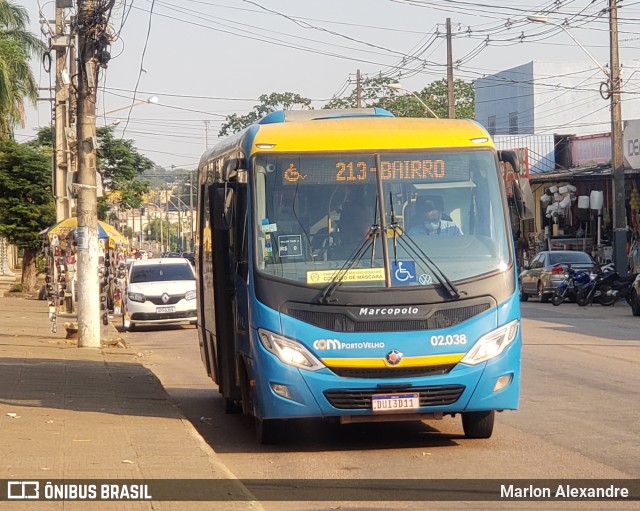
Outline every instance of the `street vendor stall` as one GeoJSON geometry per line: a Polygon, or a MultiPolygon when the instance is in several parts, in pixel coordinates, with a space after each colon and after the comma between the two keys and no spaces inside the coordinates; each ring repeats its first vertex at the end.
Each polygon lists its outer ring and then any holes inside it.
{"type": "MultiPolygon", "coordinates": [[[[44,239],[44,253],[46,260],[46,288],[52,332],[56,331],[57,318],[62,306],[65,313],[75,313],[75,308],[77,273],[77,217],[70,217],[41,232],[44,239]]],[[[111,309],[116,313],[120,312],[125,279],[124,270],[128,247],[128,240],[112,226],[99,220],[98,225],[98,236],[99,256],[98,273],[100,281],[100,305],[103,322],[108,321],[108,313],[111,309]]]]}

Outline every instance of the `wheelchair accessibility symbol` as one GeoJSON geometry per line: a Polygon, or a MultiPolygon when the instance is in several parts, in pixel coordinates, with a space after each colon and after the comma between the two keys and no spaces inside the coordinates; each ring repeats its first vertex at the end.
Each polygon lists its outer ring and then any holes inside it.
{"type": "Polygon", "coordinates": [[[416,276],[415,261],[396,261],[392,263],[391,269],[392,271],[392,282],[397,285],[405,285],[417,281],[416,276]]]}

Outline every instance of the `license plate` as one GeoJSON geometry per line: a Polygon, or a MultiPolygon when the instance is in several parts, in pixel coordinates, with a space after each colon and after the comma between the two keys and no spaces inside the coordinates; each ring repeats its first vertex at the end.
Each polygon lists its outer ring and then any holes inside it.
{"type": "Polygon", "coordinates": [[[166,307],[158,307],[156,308],[156,312],[160,314],[165,313],[172,313],[176,311],[176,308],[173,306],[170,306],[166,307]]]}
{"type": "Polygon", "coordinates": [[[396,411],[415,410],[419,408],[419,393],[406,393],[404,394],[394,394],[372,395],[372,410],[375,412],[396,411]]]}

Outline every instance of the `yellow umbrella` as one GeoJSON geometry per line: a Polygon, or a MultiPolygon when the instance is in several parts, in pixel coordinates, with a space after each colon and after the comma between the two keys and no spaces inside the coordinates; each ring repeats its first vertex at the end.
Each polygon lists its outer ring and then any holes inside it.
{"type": "MultiPolygon", "coordinates": [[[[112,226],[102,221],[98,221],[98,238],[108,240],[108,244],[110,248],[114,248],[117,244],[121,244],[125,247],[128,247],[128,239],[112,226]]],[[[76,230],[77,226],[77,217],[70,217],[63,220],[51,227],[46,232],[47,238],[51,241],[51,236],[56,235],[60,238],[65,238],[72,232],[76,230]]]]}

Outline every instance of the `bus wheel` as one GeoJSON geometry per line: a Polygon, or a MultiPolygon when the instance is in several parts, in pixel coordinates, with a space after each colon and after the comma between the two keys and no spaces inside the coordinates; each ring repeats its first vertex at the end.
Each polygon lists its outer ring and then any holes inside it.
{"type": "Polygon", "coordinates": [[[224,397],[224,410],[225,414],[237,414],[241,412],[242,408],[240,404],[235,400],[228,397],[224,397]]]}
{"type": "Polygon", "coordinates": [[[272,444],[277,442],[280,421],[276,419],[265,419],[254,417],[255,429],[256,437],[259,443],[264,444],[272,444]]]}
{"type": "Polygon", "coordinates": [[[495,411],[491,410],[492,411],[472,412],[468,412],[462,413],[462,422],[463,428],[466,438],[482,439],[491,437],[494,425],[495,411]]]}

